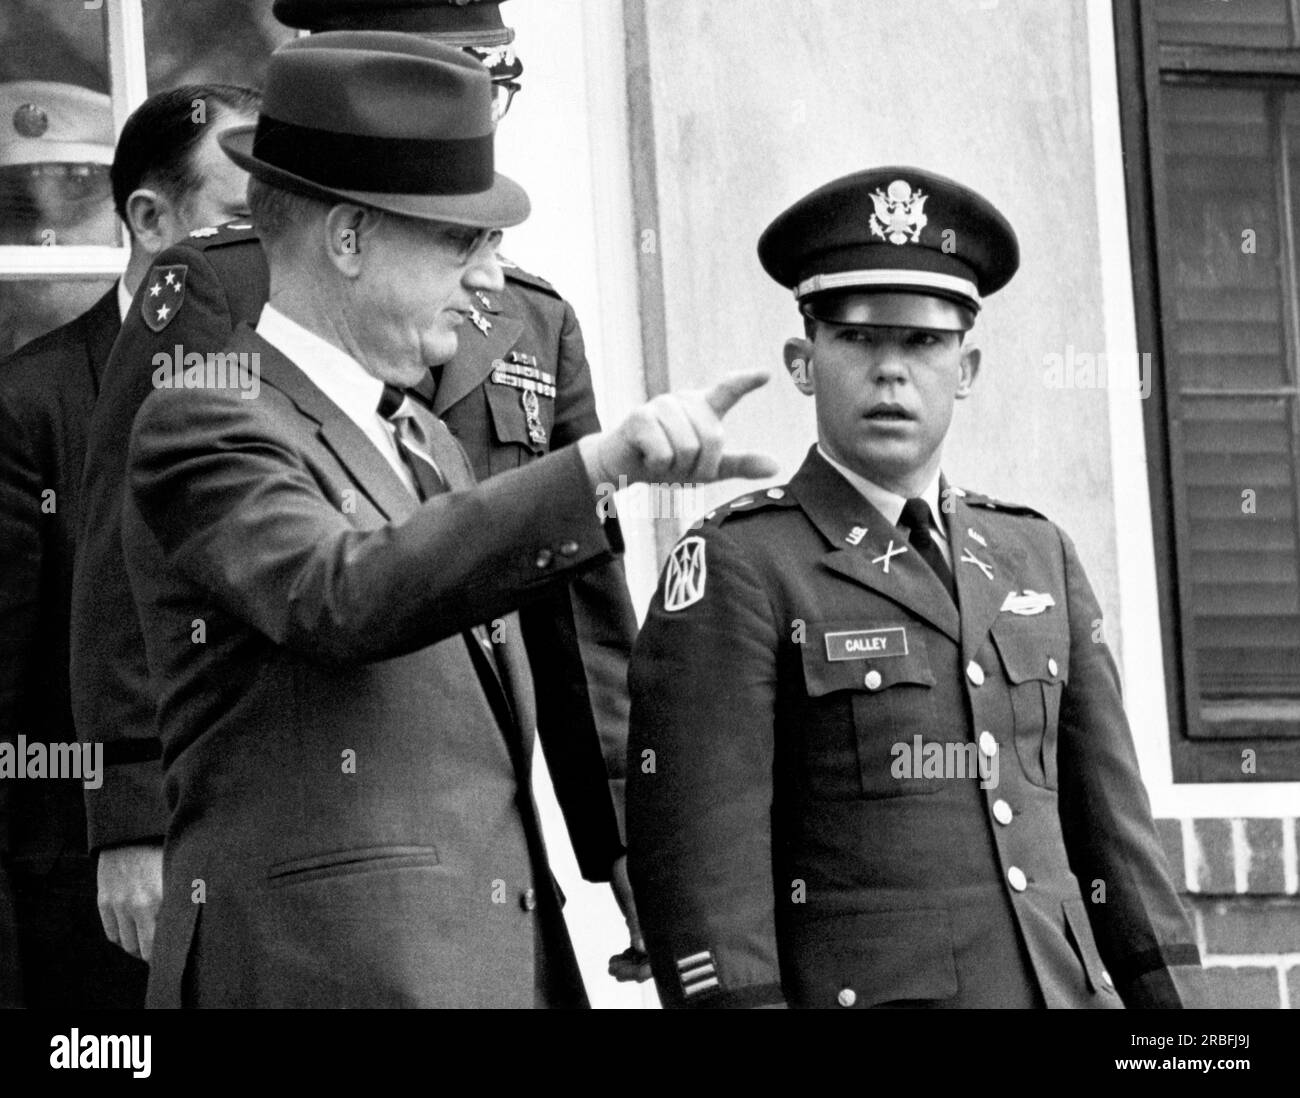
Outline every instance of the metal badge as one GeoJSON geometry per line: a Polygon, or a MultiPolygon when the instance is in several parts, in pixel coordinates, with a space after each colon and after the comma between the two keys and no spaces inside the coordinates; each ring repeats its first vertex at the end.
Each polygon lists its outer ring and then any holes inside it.
{"type": "Polygon", "coordinates": [[[540,418],[540,402],[536,391],[530,388],[521,391],[521,402],[526,418],[526,423],[531,441],[537,445],[545,444],[547,440],[547,434],[540,418]]]}
{"type": "Polygon", "coordinates": [[[42,137],[47,131],[49,127],[49,119],[47,113],[39,107],[31,103],[27,103],[18,107],[13,116],[12,121],[15,131],[21,136],[34,139],[42,137]]]}
{"type": "Polygon", "coordinates": [[[901,555],[907,552],[908,547],[904,544],[895,550],[893,541],[891,538],[885,553],[875,558],[870,562],[874,564],[883,562],[883,572],[888,575],[890,563],[892,557],[901,555]]]}
{"type": "Polygon", "coordinates": [[[896,245],[919,241],[921,232],[929,221],[923,211],[924,205],[929,196],[919,191],[914,192],[908,183],[900,179],[891,183],[885,193],[877,189],[871,196],[875,210],[868,222],[873,235],[896,245]]]}

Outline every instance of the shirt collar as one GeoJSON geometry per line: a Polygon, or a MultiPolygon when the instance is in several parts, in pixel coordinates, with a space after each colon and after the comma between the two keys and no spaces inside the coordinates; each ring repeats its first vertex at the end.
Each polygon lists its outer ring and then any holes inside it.
{"type": "MultiPolygon", "coordinates": [[[[880,486],[845,466],[829,455],[818,442],[817,452],[838,472],[892,524],[897,526],[906,501],[905,497],[880,486]]],[[[919,496],[929,505],[933,524],[939,536],[947,540],[946,528],[942,520],[939,505],[939,475],[937,474],[919,496]]]]}
{"type": "Polygon", "coordinates": [[[384,386],[383,382],[368,372],[352,357],[288,317],[268,303],[263,309],[256,327],[257,333],[301,369],[318,388],[356,423],[367,424],[376,417],[384,386]]]}
{"type": "Polygon", "coordinates": [[[132,300],[132,296],[127,290],[125,286],[124,278],[119,278],[116,284],[117,303],[120,319],[124,323],[128,314],[132,300]]]}

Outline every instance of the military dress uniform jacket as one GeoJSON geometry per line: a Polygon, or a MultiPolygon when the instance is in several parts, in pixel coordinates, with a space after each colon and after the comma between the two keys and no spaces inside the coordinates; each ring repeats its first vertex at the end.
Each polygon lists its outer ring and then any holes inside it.
{"type": "Polygon", "coordinates": [[[790,485],[738,499],[678,543],[633,654],[628,796],[629,871],[661,998],[668,1005],[1087,1007],[1179,1005],[1175,966],[1200,964],[1193,936],[1163,862],[1122,707],[1115,665],[1099,634],[1100,610],[1069,538],[1037,513],[952,490],[948,522],[960,610],[909,541],[813,450],[790,485]]]}
{"type": "MultiPolygon", "coordinates": [[[[121,545],[123,510],[132,507],[122,488],[131,422],[150,389],[157,356],[217,351],[241,323],[254,327],[268,296],[268,271],[260,242],[249,224],[238,222],[201,232],[160,254],[137,295],[109,363],[92,429],[85,478],[86,508],[73,599],[73,705],[81,738],[105,742],[111,766],[104,790],[86,793],[91,847],[158,839],[164,827],[153,710],[138,623],[130,597],[121,545]]],[[[536,676],[540,734],[581,870],[588,880],[607,880],[612,862],[622,853],[621,814],[627,714],[626,665],[637,628],[621,561],[615,560],[551,591],[523,611],[525,636],[536,676]]],[[[466,450],[479,479],[520,467],[599,429],[582,337],[572,309],[545,281],[510,268],[504,294],[481,295],[481,320],[461,328],[458,354],[444,369],[432,406],[466,450]]]]}
{"type": "Polygon", "coordinates": [[[238,353],[260,353],[262,387],[258,399],[243,399],[237,389],[161,390],[148,397],[136,422],[128,474],[135,507],[126,512],[123,537],[157,696],[168,809],[163,898],[148,987],[151,1006],[533,1006],[535,977],[544,973],[547,1005],[586,1005],[547,863],[529,784],[534,713],[528,660],[513,612],[531,598],[621,551],[616,527],[602,527],[582,457],[574,447],[468,490],[470,469],[443,467],[453,490],[420,503],[358,427],[278,351],[247,328],[230,345],[238,353]],[[495,671],[469,629],[491,621],[498,652],[495,671]]]}
{"type": "MultiPolygon", "coordinates": [[[[120,326],[116,286],[82,316],[23,347],[0,364],[0,545],[4,549],[0,576],[0,739],[76,745],[69,695],[69,608],[81,478],[88,427],[105,364],[120,326]]],[[[0,780],[0,851],[16,875],[13,908],[0,902],[0,940],[12,942],[0,958],[0,1003],[65,1007],[128,1008],[143,1004],[146,967],[106,940],[96,911],[96,869],[87,854],[82,780],[0,780]],[[26,971],[22,982],[16,974],[20,958],[26,971]]]]}

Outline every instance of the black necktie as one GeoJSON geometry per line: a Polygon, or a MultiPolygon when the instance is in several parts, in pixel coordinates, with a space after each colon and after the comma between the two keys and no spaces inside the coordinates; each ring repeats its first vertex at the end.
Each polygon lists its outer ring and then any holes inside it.
{"type": "Polygon", "coordinates": [[[932,512],[927,502],[919,497],[906,500],[898,525],[908,531],[911,545],[925,561],[943,584],[956,604],[957,597],[954,577],[932,535],[932,512]]]}

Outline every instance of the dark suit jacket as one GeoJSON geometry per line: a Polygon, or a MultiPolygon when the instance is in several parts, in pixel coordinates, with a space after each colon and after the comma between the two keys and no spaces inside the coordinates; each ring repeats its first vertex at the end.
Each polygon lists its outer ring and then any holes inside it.
{"type": "MultiPolygon", "coordinates": [[[[149,390],[155,354],[219,350],[239,324],[255,325],[268,294],[268,273],[259,240],[248,224],[234,223],[165,251],[154,267],[184,266],[185,296],[167,325],[155,333],[142,317],[155,275],[147,277],[115,347],[92,429],[85,487],[88,502],[74,592],[73,703],[83,737],[113,743],[117,761],[104,785],[113,793],[87,791],[87,807],[92,847],[156,837],[163,831],[156,752],[152,751],[153,713],[138,622],[131,603],[121,547],[122,479],[131,422],[149,390]]],[[[607,880],[611,863],[623,851],[619,822],[626,735],[626,663],[637,628],[620,561],[615,560],[554,591],[523,612],[525,635],[536,673],[541,739],[582,872],[589,880],[607,880]]],[[[571,308],[544,281],[512,269],[506,291],[485,302],[486,334],[465,325],[456,358],[444,368],[434,407],[464,447],[480,479],[522,466],[599,429],[580,330],[571,308]],[[519,389],[490,379],[498,365],[530,359],[553,378],[556,393],[538,399],[543,441],[531,437],[519,389]]]]}
{"type": "MultiPolygon", "coordinates": [[[[79,486],[86,449],[86,436],[102,372],[120,325],[115,288],[78,319],[30,343],[0,364],[0,542],[4,547],[4,567],[0,571],[0,734],[11,741],[18,733],[48,742],[76,742],[68,687],[70,590],[79,505],[79,486]]],[[[85,853],[85,818],[80,781],[0,781],[0,848],[35,871],[46,869],[66,849],[85,853]]]]}
{"type": "Polygon", "coordinates": [[[814,450],[789,485],[735,500],[680,543],[690,573],[670,564],[647,619],[633,657],[628,803],[629,869],[660,993],[669,1005],[727,1005],[785,1001],[796,1006],[1098,1007],[1179,1005],[1173,975],[1199,963],[1197,950],[1155,834],[1110,654],[1094,633],[1100,610],[1069,538],[1038,513],[964,493],[947,516],[960,610],[931,569],[896,529],[814,450]],[[1024,614],[1004,608],[1009,593],[1050,594],[1055,604],[1024,614]]]}
{"type": "MultiPolygon", "coordinates": [[[[77,743],[69,699],[69,626],[71,585],[87,432],[103,369],[120,326],[116,288],[76,320],[26,345],[0,364],[0,543],[4,551],[0,574],[0,737],[50,743],[77,743]]],[[[87,854],[83,784],[80,780],[0,780],[0,852],[18,877],[14,889],[0,881],[0,1001],[39,1002],[66,1007],[138,1007],[143,999],[145,966],[106,940],[96,912],[95,869],[87,854]],[[20,987],[17,966],[21,957],[27,992],[15,995],[7,989],[20,987]]]]}
{"type": "Polygon", "coordinates": [[[260,355],[261,395],[244,400],[236,389],[160,390],[146,399],[135,426],[128,476],[137,509],[128,507],[123,534],[159,707],[169,817],[163,903],[150,980],[150,1005],[365,1006],[531,1006],[537,940],[550,961],[573,958],[560,921],[528,781],[534,708],[526,655],[512,610],[616,552],[597,516],[591,487],[576,448],[419,506],[373,443],[291,363],[249,329],[240,329],[231,349],[260,355]],[[476,667],[466,629],[506,617],[504,690],[476,667]]]}

